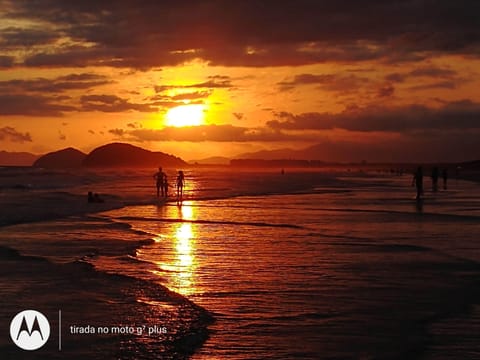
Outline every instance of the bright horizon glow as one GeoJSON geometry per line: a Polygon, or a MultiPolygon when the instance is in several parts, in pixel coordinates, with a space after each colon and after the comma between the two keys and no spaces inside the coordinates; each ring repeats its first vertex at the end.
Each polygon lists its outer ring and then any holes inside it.
{"type": "Polygon", "coordinates": [[[183,105],[176,107],[172,108],[167,112],[166,117],[166,125],[175,127],[198,126],[204,124],[204,114],[205,106],[200,104],[195,104],[193,105],[183,105]]]}

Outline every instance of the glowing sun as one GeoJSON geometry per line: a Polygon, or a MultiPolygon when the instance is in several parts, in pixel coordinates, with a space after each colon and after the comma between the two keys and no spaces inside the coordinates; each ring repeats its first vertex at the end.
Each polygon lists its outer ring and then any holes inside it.
{"type": "Polygon", "coordinates": [[[171,109],[167,111],[166,118],[166,125],[169,126],[179,127],[190,126],[196,126],[200,125],[204,123],[204,112],[205,108],[204,105],[198,104],[191,105],[182,105],[171,109]]]}

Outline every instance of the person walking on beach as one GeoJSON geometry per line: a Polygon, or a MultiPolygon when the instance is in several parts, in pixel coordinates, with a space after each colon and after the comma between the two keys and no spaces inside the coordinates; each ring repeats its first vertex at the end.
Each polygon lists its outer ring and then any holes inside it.
{"type": "Polygon", "coordinates": [[[177,199],[177,203],[179,203],[183,201],[183,190],[185,183],[185,179],[183,171],[179,170],[181,171],[178,171],[178,175],[176,181],[177,199]]]}
{"type": "Polygon", "coordinates": [[[169,185],[168,182],[168,178],[165,172],[164,174],[163,181],[163,185],[162,196],[165,196],[163,197],[168,198],[168,189],[169,185]]]}
{"type": "Polygon", "coordinates": [[[153,175],[154,179],[156,179],[156,185],[157,193],[157,197],[160,197],[160,191],[163,198],[164,194],[164,184],[165,176],[166,176],[162,169],[162,167],[158,167],[158,172],[153,175]]]}
{"type": "Polygon", "coordinates": [[[419,166],[414,174],[412,181],[412,187],[415,183],[417,193],[416,198],[416,200],[420,200],[423,193],[423,170],[421,166],[419,166]]]}
{"type": "Polygon", "coordinates": [[[435,193],[436,192],[438,191],[438,187],[439,171],[438,167],[433,167],[431,176],[432,182],[432,189],[435,193]]]}
{"type": "Polygon", "coordinates": [[[444,191],[445,190],[447,190],[448,173],[448,169],[446,168],[444,168],[442,172],[443,184],[444,191]]]}

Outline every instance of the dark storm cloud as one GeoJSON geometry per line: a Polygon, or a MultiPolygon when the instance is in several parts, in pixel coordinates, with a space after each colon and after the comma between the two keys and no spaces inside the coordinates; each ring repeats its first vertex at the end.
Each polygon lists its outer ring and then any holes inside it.
{"type": "Polygon", "coordinates": [[[108,131],[109,133],[114,135],[114,136],[122,138],[120,137],[123,137],[126,133],[126,131],[122,129],[116,128],[115,129],[111,129],[108,131]]]}
{"type": "Polygon", "coordinates": [[[416,77],[420,76],[438,78],[451,78],[458,74],[454,71],[450,69],[446,69],[434,67],[423,67],[414,70],[409,73],[410,76],[416,76],[416,77]]]}
{"type": "Polygon", "coordinates": [[[174,88],[176,87],[172,85],[156,85],[155,84],[154,89],[156,93],[160,93],[174,88]]]}
{"type": "Polygon", "coordinates": [[[457,84],[453,81],[439,81],[441,82],[437,82],[429,84],[416,85],[409,88],[409,90],[423,90],[442,89],[448,89],[452,90],[457,88],[457,84]]]}
{"type": "Polygon", "coordinates": [[[369,84],[371,82],[368,78],[356,76],[352,74],[348,75],[328,74],[300,74],[293,77],[293,79],[280,82],[277,84],[282,91],[290,90],[300,85],[318,85],[318,88],[324,90],[328,91],[345,92],[358,91],[359,88],[369,84]]]}
{"type": "MultiPolygon", "coordinates": [[[[148,103],[152,106],[155,106],[163,108],[168,109],[181,105],[185,104],[182,102],[170,100],[169,99],[168,97],[161,96],[159,97],[153,97],[149,100],[150,102],[148,103]]],[[[193,101],[195,102],[191,102],[188,104],[195,104],[199,102],[197,101],[193,101]]]]}
{"type": "Polygon", "coordinates": [[[411,86],[407,89],[414,91],[419,91],[437,89],[444,89],[451,90],[455,89],[460,85],[471,80],[461,77],[456,71],[446,68],[440,68],[431,66],[429,67],[423,67],[415,69],[407,73],[402,74],[398,73],[391,74],[386,77],[387,81],[389,79],[394,82],[405,82],[408,78],[412,83],[418,80],[419,84],[411,86]],[[429,79],[434,82],[426,83],[424,82],[429,79]]]}
{"type": "Polygon", "coordinates": [[[188,101],[188,104],[203,104],[205,99],[209,97],[213,91],[209,90],[207,91],[198,91],[194,92],[182,93],[175,95],[171,96],[160,94],[152,96],[147,99],[150,106],[155,106],[168,109],[181,105],[185,105],[185,101],[188,101]]]}
{"type": "Polygon", "coordinates": [[[386,85],[381,87],[380,87],[377,92],[377,97],[382,98],[392,97],[395,91],[395,87],[391,85],[386,85]]]}
{"type": "Polygon", "coordinates": [[[441,130],[460,129],[466,130],[471,129],[480,129],[480,104],[466,100],[449,103],[438,110],[419,105],[413,105],[395,108],[385,108],[374,106],[349,109],[339,114],[319,113],[305,113],[297,115],[285,112],[276,113],[276,119],[267,122],[267,126],[275,130],[325,130],[338,128],[352,131],[367,132],[377,131],[396,132],[407,132],[425,129],[441,130]]]}
{"type": "Polygon", "coordinates": [[[26,142],[32,142],[31,136],[28,132],[24,133],[18,132],[15,128],[7,126],[7,127],[0,128],[0,140],[5,141],[9,140],[8,141],[21,143],[26,142]]]}
{"type": "MultiPolygon", "coordinates": [[[[36,67],[85,67],[91,65],[101,65],[103,62],[105,66],[110,64],[105,62],[107,55],[104,50],[99,49],[95,47],[70,46],[68,47],[56,47],[55,52],[47,51],[40,51],[26,57],[23,63],[27,66],[36,67]]],[[[110,57],[107,62],[111,62],[113,61],[110,57]]]]}
{"type": "Polygon", "coordinates": [[[89,111],[112,112],[120,112],[132,110],[142,112],[153,112],[158,110],[149,104],[132,103],[115,95],[85,95],[80,98],[81,106],[81,111],[89,111]]]}
{"type": "Polygon", "coordinates": [[[235,87],[230,77],[226,76],[215,75],[213,76],[208,76],[206,80],[202,82],[185,85],[173,85],[167,84],[155,85],[154,89],[156,93],[162,93],[169,90],[174,89],[188,89],[193,88],[204,89],[208,89],[207,91],[197,92],[198,94],[203,93],[207,93],[211,94],[214,89],[221,88],[231,89],[235,87]]]}
{"type": "Polygon", "coordinates": [[[210,76],[207,81],[199,83],[196,83],[184,86],[186,88],[208,88],[212,89],[217,88],[229,88],[233,87],[233,85],[230,79],[231,78],[226,78],[222,77],[220,78],[216,76],[210,76]]]}
{"type": "Polygon", "coordinates": [[[409,74],[395,73],[390,73],[392,74],[388,74],[385,78],[387,81],[394,82],[398,83],[403,82],[407,79],[408,75],[409,74]]]}
{"type": "Polygon", "coordinates": [[[177,64],[200,57],[214,65],[265,66],[308,64],[325,61],[359,61],[375,59],[390,61],[406,61],[422,59],[430,54],[464,54],[476,56],[480,55],[480,30],[478,24],[479,2],[475,0],[453,1],[447,0],[371,1],[340,0],[333,2],[310,0],[299,0],[294,2],[262,1],[232,1],[226,2],[215,0],[195,1],[191,0],[177,1],[74,1],[52,0],[40,1],[19,0],[14,2],[3,2],[8,17],[12,19],[28,19],[46,24],[42,34],[37,34],[27,29],[11,31],[6,36],[12,44],[47,43],[60,35],[90,45],[82,47],[58,47],[53,51],[42,50],[27,57],[26,64],[32,66],[84,66],[88,64],[144,68],[177,64]]]}
{"type": "Polygon", "coordinates": [[[301,135],[297,136],[266,128],[253,128],[239,127],[231,125],[201,125],[203,126],[181,127],[167,127],[159,130],[149,129],[137,129],[133,130],[115,129],[108,131],[118,137],[134,141],[182,141],[201,142],[205,141],[224,142],[247,142],[254,141],[273,142],[289,140],[312,140],[318,138],[307,135],[301,135]]]}
{"type": "Polygon", "coordinates": [[[55,52],[47,51],[40,51],[25,58],[24,65],[32,67],[78,67],[95,66],[128,67],[143,70],[159,66],[174,66],[199,57],[200,56],[193,56],[189,53],[181,53],[173,52],[169,49],[163,49],[159,46],[154,46],[143,44],[138,47],[114,48],[107,46],[79,46],[57,47],[55,52]]]}
{"type": "Polygon", "coordinates": [[[365,44],[355,43],[346,45],[338,44],[334,46],[327,42],[318,42],[311,44],[298,44],[292,43],[270,44],[255,48],[227,45],[221,48],[206,49],[201,53],[201,58],[208,60],[211,65],[228,66],[263,67],[270,66],[298,66],[332,61],[337,62],[349,62],[373,60],[384,57],[382,50],[368,48],[365,44]]]}
{"type": "Polygon", "coordinates": [[[74,107],[56,103],[56,99],[39,95],[7,94],[0,94],[0,115],[14,115],[37,116],[41,117],[52,116],[62,116],[64,112],[71,111],[75,111],[74,107]]]}
{"type": "Polygon", "coordinates": [[[127,127],[134,129],[138,129],[143,127],[142,126],[140,123],[134,122],[136,123],[129,123],[128,122],[127,127]]]}
{"type": "Polygon", "coordinates": [[[0,55],[0,68],[8,68],[13,66],[15,59],[14,57],[10,56],[6,56],[0,55]]]}
{"type": "Polygon", "coordinates": [[[203,99],[208,97],[211,95],[211,91],[197,91],[199,92],[184,93],[178,94],[171,97],[172,100],[188,100],[203,99]]]}
{"type": "Polygon", "coordinates": [[[25,80],[18,80],[0,81],[0,93],[20,93],[31,92],[54,93],[58,93],[71,90],[78,90],[87,89],[106,84],[111,83],[106,77],[99,75],[88,73],[84,73],[82,74],[72,74],[55,78],[53,79],[40,78],[25,80]]]}
{"type": "Polygon", "coordinates": [[[430,84],[413,85],[408,89],[413,90],[422,90],[439,88],[450,89],[456,88],[458,82],[463,81],[454,70],[435,67],[421,67],[405,73],[393,73],[385,76],[386,84],[381,84],[377,81],[372,80],[366,77],[358,76],[354,74],[313,74],[307,73],[295,75],[294,77],[277,83],[281,91],[286,91],[294,89],[299,86],[310,85],[317,85],[318,89],[329,91],[348,93],[353,91],[358,92],[360,88],[369,87],[376,87],[377,97],[388,97],[393,95],[395,88],[391,83],[400,83],[404,82],[408,79],[414,81],[421,78],[422,82],[426,79],[439,80],[430,84]]]}
{"type": "Polygon", "coordinates": [[[24,47],[38,45],[50,44],[60,36],[57,33],[43,29],[38,28],[34,29],[24,29],[16,27],[9,27],[1,30],[0,33],[0,45],[3,49],[8,48],[24,47]]]}
{"type": "Polygon", "coordinates": [[[423,67],[415,69],[409,72],[403,73],[393,73],[389,74],[384,78],[388,81],[395,82],[403,82],[410,78],[428,78],[448,80],[452,80],[458,78],[458,73],[455,71],[450,69],[442,68],[432,66],[430,67],[423,67]]]}

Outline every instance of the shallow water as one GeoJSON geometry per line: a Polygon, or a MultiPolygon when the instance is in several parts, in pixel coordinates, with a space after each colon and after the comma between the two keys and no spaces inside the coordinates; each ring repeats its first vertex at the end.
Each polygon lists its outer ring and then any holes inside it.
{"type": "Polygon", "coordinates": [[[175,206],[126,208],[108,213],[112,218],[129,222],[135,228],[156,234],[155,243],[146,245],[137,251],[137,257],[155,265],[150,278],[159,281],[213,312],[217,318],[211,337],[193,358],[306,358],[375,356],[399,358],[423,353],[428,333],[424,328],[426,319],[437,316],[451,307],[451,291],[468,291],[471,281],[463,274],[472,272],[477,275],[478,267],[469,260],[478,261],[478,237],[480,229],[476,199],[466,199],[464,192],[475,190],[464,183],[464,188],[447,193],[429,194],[421,210],[410,200],[411,190],[404,185],[407,179],[370,179],[349,177],[338,181],[330,193],[327,186],[308,194],[260,196],[184,203],[180,209],[175,206]],[[411,339],[401,338],[413,333],[418,334],[411,339]]]}
{"type": "MultiPolygon", "coordinates": [[[[212,313],[216,320],[209,328],[211,333],[205,344],[193,355],[193,359],[364,358],[436,358],[438,354],[459,358],[478,351],[473,338],[459,347],[449,340],[464,333],[466,328],[478,328],[477,294],[480,256],[480,193],[476,184],[461,181],[450,184],[450,190],[427,194],[421,205],[413,201],[414,192],[410,186],[411,178],[368,174],[331,174],[307,172],[281,175],[273,173],[188,173],[187,200],[179,207],[174,202],[161,206],[154,205],[143,180],[147,175],[118,177],[118,184],[108,180],[110,193],[117,194],[129,184],[123,197],[130,197],[132,205],[92,216],[28,225],[19,225],[3,229],[1,245],[17,248],[24,254],[43,256],[57,263],[80,259],[92,264],[100,271],[123,274],[164,286],[184,296],[212,313]]],[[[158,304],[150,301],[153,311],[158,304]]]]}

